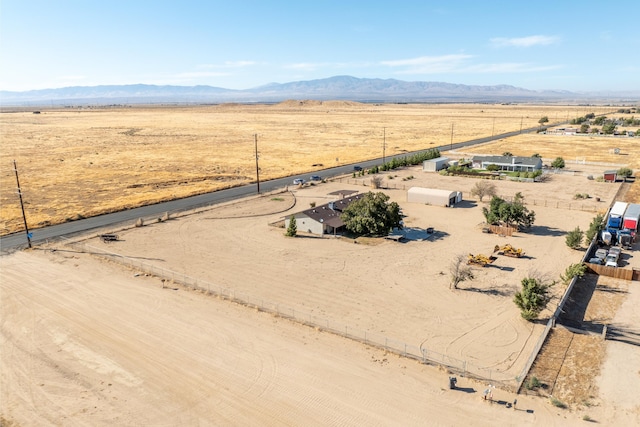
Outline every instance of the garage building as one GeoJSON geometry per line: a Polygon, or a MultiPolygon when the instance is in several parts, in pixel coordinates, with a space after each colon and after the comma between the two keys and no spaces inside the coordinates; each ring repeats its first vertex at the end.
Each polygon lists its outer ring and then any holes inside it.
{"type": "Polygon", "coordinates": [[[410,187],[407,193],[407,202],[420,203],[437,206],[451,207],[462,201],[462,193],[458,191],[454,191],[419,187],[410,187]]]}
{"type": "Polygon", "coordinates": [[[445,157],[439,157],[423,161],[423,171],[432,172],[436,172],[443,169],[448,166],[449,159],[445,157]]]}

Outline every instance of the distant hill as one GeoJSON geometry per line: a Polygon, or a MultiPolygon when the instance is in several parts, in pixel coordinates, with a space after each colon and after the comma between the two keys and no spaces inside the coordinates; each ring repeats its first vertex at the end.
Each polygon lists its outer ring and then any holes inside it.
{"type": "MultiPolygon", "coordinates": [[[[239,102],[244,103],[279,102],[289,99],[332,100],[346,100],[362,102],[523,102],[578,102],[590,99],[625,100],[618,94],[580,94],[567,91],[536,91],[507,85],[485,86],[455,84],[439,82],[410,82],[393,79],[371,79],[348,76],[335,76],[330,78],[284,83],[274,83],[246,90],[235,90],[209,86],[163,86],[139,84],[128,85],[80,86],[19,92],[0,90],[0,106],[106,104],[211,103],[239,102]]],[[[640,96],[636,90],[635,95],[627,94],[631,102],[637,102],[640,96]]]]}

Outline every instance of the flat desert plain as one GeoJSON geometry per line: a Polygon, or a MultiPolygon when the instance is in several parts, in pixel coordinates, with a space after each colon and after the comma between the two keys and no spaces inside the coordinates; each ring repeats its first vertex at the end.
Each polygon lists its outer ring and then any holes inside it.
{"type": "MultiPolygon", "coordinates": [[[[607,425],[637,425],[640,421],[639,401],[626,397],[640,395],[640,363],[637,346],[609,347],[603,370],[578,377],[593,386],[589,404],[572,404],[565,410],[552,405],[544,398],[515,394],[500,387],[519,375],[544,326],[522,320],[512,298],[522,278],[534,273],[556,280],[569,264],[579,262],[584,252],[571,250],[564,244],[564,234],[578,226],[585,230],[596,212],[605,211],[621,185],[588,181],[593,168],[582,164],[574,174],[555,174],[548,182],[533,184],[497,181],[499,193],[505,197],[521,192],[537,216],[533,229],[508,238],[481,232],[483,204],[469,198],[455,209],[406,203],[406,190],[410,185],[456,189],[467,195],[475,180],[423,173],[419,167],[385,173],[385,192],[403,208],[408,242],[304,236],[285,238],[283,229],[272,225],[293,213],[330,200],[336,190],[368,191],[368,179],[351,177],[218,206],[139,227],[127,226],[113,230],[121,239],[108,244],[89,234],[73,245],[57,243],[0,257],[2,302],[1,416],[17,425],[313,425],[583,425],[586,418],[607,425]],[[457,374],[459,390],[449,390],[447,369],[388,352],[367,342],[348,339],[323,329],[322,321],[374,338],[448,355],[499,379],[492,403],[481,398],[489,383],[457,374]],[[527,256],[517,259],[500,256],[492,266],[474,269],[476,278],[450,290],[447,268],[455,254],[492,253],[494,245],[506,243],[522,248],[527,256]],[[234,293],[236,303],[161,280],[172,275],[197,278],[204,285],[234,293]],[[296,312],[305,324],[254,308],[276,304],[281,313],[296,312]],[[121,264],[122,258],[156,268],[157,274],[147,275],[121,264]],[[587,192],[593,197],[577,204],[572,195],[587,192]],[[432,237],[424,239],[427,226],[436,229],[432,237]],[[505,403],[518,399],[515,411],[505,403]],[[95,256],[106,251],[119,255],[95,256]]],[[[629,285],[625,301],[615,313],[616,322],[638,322],[634,309],[640,299],[638,288],[629,285]]],[[[552,288],[554,299],[540,317],[548,317],[565,288],[559,284],[552,288]]]]}
{"type": "MultiPolygon", "coordinates": [[[[23,110],[0,113],[2,148],[0,152],[0,235],[21,231],[23,225],[12,160],[17,163],[28,222],[32,229],[99,214],[217,190],[256,181],[256,147],[261,180],[266,180],[430,148],[539,126],[538,120],[546,116],[552,124],[584,116],[589,113],[605,114],[609,117],[629,117],[634,114],[616,113],[617,108],[608,106],[455,104],[434,105],[396,104],[365,104],[349,102],[289,101],[273,105],[225,105],[170,107],[163,106],[42,109],[39,114],[23,110]]],[[[561,155],[570,160],[579,155],[590,161],[617,163],[639,162],[640,144],[632,138],[589,138],[583,153],[576,154],[576,140],[566,137],[547,138],[506,140],[507,148],[490,154],[501,154],[505,151],[528,156],[537,152],[551,159],[561,155]],[[619,141],[631,146],[616,157],[609,152],[619,141]],[[538,146],[553,141],[548,150],[538,146]]]]}

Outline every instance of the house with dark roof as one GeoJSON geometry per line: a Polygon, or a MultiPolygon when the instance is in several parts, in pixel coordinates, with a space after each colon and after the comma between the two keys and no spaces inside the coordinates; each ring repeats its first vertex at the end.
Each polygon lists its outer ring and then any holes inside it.
{"type": "Polygon", "coordinates": [[[542,169],[542,159],[537,157],[505,156],[474,156],[472,159],[472,167],[475,169],[485,169],[490,165],[497,165],[501,170],[508,171],[520,171],[531,172],[542,169]]]}
{"type": "MultiPolygon", "coordinates": [[[[353,202],[362,198],[365,194],[357,194],[353,195],[349,195],[343,198],[293,214],[296,221],[297,231],[319,235],[330,234],[336,234],[343,231],[344,227],[344,223],[340,217],[343,211],[353,202]]],[[[291,215],[285,219],[285,228],[289,227],[291,215]]]]}

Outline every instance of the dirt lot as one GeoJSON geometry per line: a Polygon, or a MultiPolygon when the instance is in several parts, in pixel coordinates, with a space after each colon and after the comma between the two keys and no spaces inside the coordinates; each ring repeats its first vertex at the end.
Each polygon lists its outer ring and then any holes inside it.
{"type": "MultiPolygon", "coordinates": [[[[446,372],[374,348],[243,306],[161,282],[160,277],[146,276],[66,246],[55,246],[56,252],[33,250],[2,257],[2,411],[4,417],[28,425],[84,424],[225,425],[325,425],[329,424],[424,425],[426,415],[432,423],[482,425],[579,425],[584,412],[559,409],[536,397],[518,396],[518,411],[504,409],[515,395],[496,388],[493,405],[479,398],[487,384],[460,377],[460,391],[448,391],[446,372]]],[[[425,186],[463,191],[466,196],[474,180],[427,174],[416,168],[395,173],[384,181],[399,188],[383,190],[402,205],[407,228],[416,232],[434,226],[436,237],[426,240],[360,242],[339,238],[284,238],[284,230],[269,225],[296,211],[330,200],[326,194],[339,189],[367,189],[362,182],[331,182],[219,207],[138,228],[116,230],[121,240],[107,244],[91,237],[86,244],[235,291],[238,295],[300,312],[398,342],[446,354],[491,372],[493,378],[513,378],[518,375],[544,326],[522,320],[511,299],[522,278],[534,271],[555,280],[570,263],[578,262],[583,253],[566,248],[563,234],[578,225],[585,230],[596,211],[606,209],[618,186],[586,180],[587,168],[573,175],[557,175],[543,185],[496,181],[502,196],[522,192],[537,216],[533,230],[507,238],[481,232],[481,205],[469,198],[456,209],[406,203],[405,186],[425,186]],[[476,279],[451,291],[446,269],[455,253],[491,253],[495,245],[508,242],[525,250],[526,257],[519,259],[501,257],[490,267],[476,268],[476,279]],[[568,209],[575,193],[587,191],[603,201],[592,199],[568,209]]],[[[604,388],[598,407],[589,408],[588,416],[625,425],[639,422],[640,413],[636,405],[619,402],[609,387],[604,388]]],[[[617,385],[617,392],[632,396],[640,392],[635,381],[617,385]]],[[[553,305],[564,289],[555,285],[553,305]]],[[[610,381],[606,370],[601,383],[610,381]]]]}

